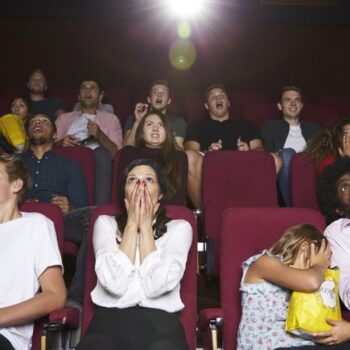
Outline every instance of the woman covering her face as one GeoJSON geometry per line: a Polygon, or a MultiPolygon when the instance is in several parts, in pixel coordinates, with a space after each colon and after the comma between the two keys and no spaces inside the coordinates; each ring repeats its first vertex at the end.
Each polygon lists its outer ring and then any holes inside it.
{"type": "Polygon", "coordinates": [[[106,216],[99,216],[94,227],[93,245],[96,258],[95,268],[97,276],[97,285],[91,294],[93,302],[98,306],[86,336],[76,350],[92,349],[97,346],[106,350],[113,349],[147,349],[151,350],[162,349],[188,349],[182,325],[177,314],[184,306],[180,298],[180,283],[185,270],[188,252],[192,242],[192,228],[186,220],[171,220],[166,217],[162,201],[167,195],[167,179],[154,161],[141,159],[130,163],[126,169],[120,182],[119,205],[125,209],[118,217],[106,216]]]}

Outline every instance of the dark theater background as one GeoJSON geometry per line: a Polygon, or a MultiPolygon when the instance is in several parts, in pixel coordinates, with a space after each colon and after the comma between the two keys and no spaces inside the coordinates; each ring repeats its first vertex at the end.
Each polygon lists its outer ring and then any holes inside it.
{"type": "Polygon", "coordinates": [[[293,83],[301,86],[305,95],[317,103],[321,95],[350,95],[349,71],[350,59],[350,2],[338,0],[279,0],[208,0],[205,16],[190,19],[191,33],[190,40],[196,51],[196,60],[189,69],[179,71],[170,64],[168,52],[170,47],[178,38],[177,28],[180,21],[165,10],[165,0],[12,0],[0,4],[0,17],[1,63],[0,96],[8,97],[10,89],[24,88],[29,74],[34,68],[40,67],[47,73],[49,86],[57,94],[60,88],[70,88],[77,92],[79,80],[85,76],[97,76],[102,82],[108,95],[108,89],[126,89],[135,98],[151,81],[160,78],[168,79],[174,90],[179,111],[183,112],[184,93],[189,90],[202,91],[206,84],[219,81],[224,83],[233,91],[254,91],[264,94],[270,102],[275,101],[281,86],[293,83]]]}

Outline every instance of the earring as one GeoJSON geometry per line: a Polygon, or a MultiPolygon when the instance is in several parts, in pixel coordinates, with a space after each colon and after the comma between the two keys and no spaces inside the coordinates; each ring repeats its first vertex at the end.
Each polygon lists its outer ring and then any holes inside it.
{"type": "Polygon", "coordinates": [[[338,208],[335,210],[337,215],[340,217],[344,217],[345,214],[343,210],[342,212],[342,210],[338,208]]]}

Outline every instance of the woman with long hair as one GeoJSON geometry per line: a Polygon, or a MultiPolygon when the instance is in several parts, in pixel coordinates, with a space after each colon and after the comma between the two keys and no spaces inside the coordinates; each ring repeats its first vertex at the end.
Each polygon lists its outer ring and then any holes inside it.
{"type": "Polygon", "coordinates": [[[315,163],[320,174],[325,168],[331,164],[337,159],[350,156],[350,117],[345,117],[330,124],[323,128],[319,133],[315,135],[308,141],[306,151],[311,159],[315,162],[315,163]]]}
{"type": "Polygon", "coordinates": [[[175,138],[164,114],[152,111],[144,116],[141,120],[135,134],[135,146],[126,146],[120,151],[119,160],[119,175],[126,167],[130,161],[141,158],[156,159],[160,166],[162,171],[168,178],[167,198],[164,199],[167,204],[174,204],[185,205],[187,194],[187,157],[185,152],[176,150],[175,138]]]}
{"type": "Polygon", "coordinates": [[[124,209],[118,217],[102,215],[96,220],[93,236],[93,245],[96,259],[95,268],[97,276],[97,284],[90,296],[97,307],[94,317],[89,326],[87,335],[76,350],[85,350],[99,348],[106,350],[114,349],[181,350],[188,349],[182,325],[177,314],[184,306],[180,298],[180,283],[183,276],[192,239],[192,228],[186,220],[171,220],[167,217],[162,203],[167,191],[167,177],[163,175],[157,163],[151,160],[140,159],[132,162],[124,171],[119,187],[119,206],[124,209]]]}

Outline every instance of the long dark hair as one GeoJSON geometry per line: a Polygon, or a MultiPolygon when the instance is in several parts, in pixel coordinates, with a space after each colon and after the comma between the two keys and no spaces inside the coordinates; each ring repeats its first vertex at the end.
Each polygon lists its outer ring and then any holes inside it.
{"type": "Polygon", "coordinates": [[[153,111],[146,114],[141,120],[137,128],[135,135],[135,147],[147,147],[144,138],[144,127],[147,117],[151,115],[155,115],[160,118],[164,128],[165,132],[165,139],[160,148],[158,153],[157,160],[160,166],[163,171],[167,175],[169,179],[168,186],[168,197],[169,199],[173,198],[176,194],[181,184],[180,169],[180,165],[177,157],[176,144],[173,132],[168,122],[166,117],[162,112],[153,111]]]}
{"type": "Polygon", "coordinates": [[[328,156],[333,156],[335,159],[340,157],[339,151],[343,146],[343,129],[346,125],[350,125],[350,117],[345,117],[327,125],[320,132],[315,135],[308,141],[306,151],[309,155],[311,159],[315,161],[317,165],[325,158],[328,156]]]}
{"type": "Polygon", "coordinates": [[[121,177],[120,182],[118,188],[118,200],[119,206],[122,210],[121,213],[116,215],[116,219],[118,226],[119,233],[120,232],[122,236],[127,222],[127,212],[124,201],[125,197],[125,189],[127,177],[131,170],[138,166],[147,166],[151,167],[154,171],[156,175],[160,190],[160,192],[163,196],[160,201],[160,205],[158,210],[155,215],[155,219],[153,223],[152,228],[154,232],[154,238],[157,239],[161,237],[167,230],[166,224],[171,220],[166,215],[164,206],[162,204],[162,199],[167,197],[168,184],[167,183],[167,176],[164,174],[155,160],[145,159],[137,159],[128,164],[121,177]]]}

